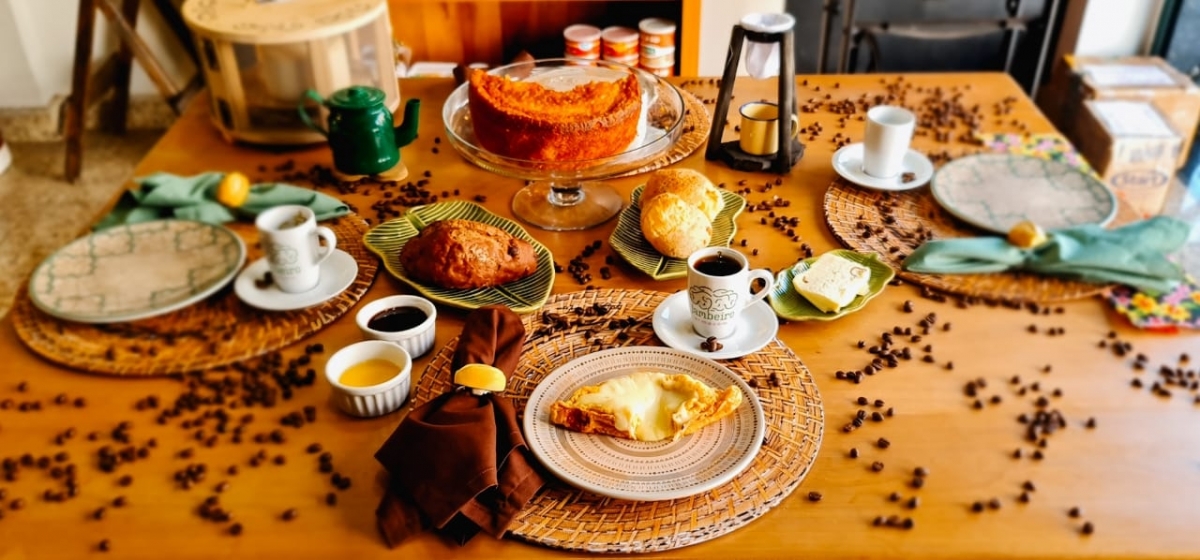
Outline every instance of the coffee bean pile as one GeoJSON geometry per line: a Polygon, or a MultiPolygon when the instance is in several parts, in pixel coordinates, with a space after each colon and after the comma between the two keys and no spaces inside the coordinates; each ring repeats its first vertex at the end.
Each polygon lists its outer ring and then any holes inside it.
{"type": "MultiPolygon", "coordinates": [[[[131,408],[134,413],[148,415],[150,421],[122,420],[107,428],[89,432],[85,439],[92,443],[91,458],[77,464],[67,451],[41,454],[26,452],[0,457],[0,468],[4,481],[14,483],[31,474],[43,473],[52,484],[36,493],[42,503],[66,503],[81,495],[81,470],[89,466],[112,477],[114,488],[128,488],[137,482],[127,469],[131,464],[147,459],[160,447],[155,437],[139,437],[137,425],[171,427],[186,431],[195,445],[171,453],[180,464],[166,479],[179,491],[193,491],[206,486],[216,473],[221,478],[196,505],[195,512],[200,519],[221,525],[225,533],[236,536],[245,532],[245,520],[231,523],[236,515],[221,504],[219,495],[231,489],[231,479],[241,472],[237,464],[215,470],[199,456],[202,449],[253,442],[262,446],[249,456],[246,463],[251,469],[266,465],[285,467],[288,463],[285,453],[269,451],[267,446],[281,445],[289,441],[284,429],[298,431],[318,420],[316,406],[300,406],[276,416],[279,427],[254,429],[257,415],[278,408],[315,382],[316,371],[310,366],[312,355],[324,352],[322,343],[309,344],[301,354],[289,358],[279,351],[227,366],[169,376],[179,382],[182,390],[173,397],[154,394],[134,399],[131,408]]],[[[49,399],[36,398],[29,383],[23,381],[13,388],[18,397],[0,400],[0,409],[29,413],[48,409],[42,402],[55,406],[85,408],[85,399],[61,394],[49,399]]],[[[352,479],[334,469],[333,456],[318,443],[311,443],[305,451],[318,456],[314,471],[327,476],[331,489],[324,501],[331,506],[337,503],[336,493],[351,489],[352,479]]],[[[106,500],[106,505],[89,510],[85,516],[94,522],[108,518],[110,509],[129,507],[128,497],[121,494],[106,500]]],[[[12,513],[25,509],[31,500],[10,494],[11,489],[0,488],[0,512],[12,513]]],[[[64,446],[76,439],[77,429],[69,426],[56,434],[50,445],[64,446]]],[[[294,507],[284,509],[283,520],[295,519],[299,513],[294,507]]],[[[99,550],[110,550],[112,542],[106,538],[94,547],[99,550]]]]}
{"type": "MultiPolygon", "coordinates": [[[[577,283],[590,289],[595,289],[591,284],[593,277],[591,273],[592,265],[586,261],[599,251],[603,245],[603,241],[598,239],[592,241],[581,250],[579,254],[572,258],[565,269],[559,264],[555,263],[555,273],[560,274],[567,271],[577,283]]],[[[609,265],[613,264],[615,258],[611,255],[607,255],[604,266],[600,267],[598,271],[602,278],[607,280],[613,276],[609,265]]]]}
{"type": "Polygon", "coordinates": [[[598,302],[586,307],[578,306],[564,312],[542,311],[540,319],[540,325],[531,333],[527,344],[534,339],[545,337],[566,336],[582,332],[585,341],[594,346],[596,351],[645,342],[652,334],[651,322],[646,318],[637,318],[630,316],[618,316],[619,308],[598,302]]]}
{"type": "MultiPolygon", "coordinates": [[[[1191,367],[1191,356],[1185,352],[1174,358],[1160,361],[1156,367],[1151,366],[1149,356],[1138,352],[1128,364],[1135,373],[1130,382],[1131,387],[1140,389],[1149,384],[1149,394],[1162,399],[1170,399],[1177,393],[1184,395],[1196,405],[1200,405],[1200,369],[1191,367]],[[1154,373],[1150,380],[1143,380],[1141,373],[1152,369],[1154,373]]],[[[1133,351],[1132,343],[1120,340],[1115,331],[1111,331],[1097,343],[1097,348],[1109,350],[1115,358],[1126,360],[1133,351]]]]}

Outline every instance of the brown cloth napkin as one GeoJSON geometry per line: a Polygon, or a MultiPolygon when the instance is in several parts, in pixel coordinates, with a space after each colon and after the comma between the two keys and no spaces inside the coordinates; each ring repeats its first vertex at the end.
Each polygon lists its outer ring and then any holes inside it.
{"type": "MultiPolygon", "coordinates": [[[[429,526],[461,545],[482,530],[500,539],[513,519],[545,483],[523,439],[511,400],[495,393],[478,396],[467,390],[452,390],[412,410],[374,456],[391,475],[389,488],[376,512],[381,533],[391,548],[429,526]]],[[[452,372],[469,363],[491,364],[511,376],[517,366],[525,336],[522,320],[509,308],[497,305],[480,308],[468,314],[452,364],[452,372]]]]}

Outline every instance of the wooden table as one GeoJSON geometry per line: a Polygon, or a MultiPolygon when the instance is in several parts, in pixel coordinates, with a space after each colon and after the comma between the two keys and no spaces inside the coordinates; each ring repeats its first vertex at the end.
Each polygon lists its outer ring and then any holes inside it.
{"type": "MultiPolygon", "coordinates": [[[[768,514],[727,536],[661,555],[665,557],[909,557],[913,558],[1056,557],[1200,557],[1200,538],[1193,527],[1200,516],[1200,412],[1193,392],[1172,387],[1172,397],[1156,396],[1148,390],[1163,365],[1195,371],[1200,360],[1200,336],[1155,334],[1131,328],[1098,298],[1062,303],[1063,314],[1040,315],[1002,307],[935,303],[907,283],[889,288],[863,310],[834,322],[785,323],[778,337],[801,357],[820,387],[827,423],[817,462],[797,490],[768,514]],[[871,344],[898,323],[912,323],[930,311],[954,330],[930,333],[935,364],[915,360],[857,385],[835,379],[836,370],[860,367],[859,339],[871,344]],[[1061,389],[1051,403],[1068,419],[1068,427],[1050,438],[1044,460],[1033,460],[1017,415],[1034,411],[1034,399],[1061,389]],[[847,434],[839,429],[855,415],[858,396],[883,399],[897,411],[886,423],[847,434]],[[1000,395],[1002,402],[975,409],[963,386],[980,377],[989,383],[980,396],[1000,395]],[[873,518],[893,514],[914,519],[912,530],[872,527],[873,518]],[[887,500],[891,492],[921,499],[915,510],[887,500]],[[916,466],[930,471],[920,491],[907,486],[916,466]],[[1110,333],[1134,349],[1123,358],[1111,351],[1110,333]],[[974,513],[971,504],[995,497],[1002,507],[974,513]],[[1014,376],[1026,387],[1036,380],[1041,391],[1018,396],[1014,376]],[[1026,480],[1037,486],[1027,504],[1017,501],[1026,480]],[[885,451],[872,444],[881,435],[893,442],[885,451]],[[1147,356],[1143,372],[1132,367],[1138,353],[1147,356]],[[869,469],[873,460],[886,463],[881,473],[869,469]],[[1093,523],[1094,535],[1081,534],[1084,522],[1093,523]],[[824,495],[818,503],[806,499],[811,490],[824,495]],[[851,446],[863,452],[858,460],[847,457],[851,446]],[[905,301],[913,301],[914,314],[902,313],[905,301]],[[1134,378],[1145,380],[1143,389],[1130,387],[1134,378]]],[[[0,326],[0,399],[45,401],[43,412],[0,411],[0,458],[68,452],[78,465],[81,494],[65,503],[45,503],[40,493],[56,483],[43,471],[25,468],[16,483],[0,480],[4,517],[0,522],[0,559],[84,556],[109,538],[112,557],[175,557],[514,558],[567,556],[561,551],[483,536],[461,548],[427,535],[389,551],[376,532],[373,513],[387,477],[371,456],[401,419],[400,413],[373,420],[352,420],[331,408],[323,384],[298,393],[287,410],[309,403],[319,408],[319,420],[269,451],[286,455],[287,465],[244,466],[261,445],[202,447],[189,462],[176,455],[194,444],[189,430],[154,425],[149,414],[135,411],[134,403],[152,393],[169,399],[181,389],[168,379],[117,379],[64,370],[25,350],[7,319],[0,326]],[[157,452],[122,469],[134,478],[128,488],[95,468],[95,443],[78,436],[59,448],[52,440],[66,428],[106,433],[127,420],[137,441],[157,438],[157,452]],[[334,508],[322,503],[330,484],[303,447],[316,440],[333,453],[337,469],[355,482],[334,508]],[[196,509],[218,482],[230,481],[220,500],[246,528],[239,537],[197,516],[196,509]],[[176,489],[171,475],[193,461],[211,466],[205,484],[190,491],[176,489]],[[58,393],[87,398],[84,409],[50,404],[58,393]],[[120,495],[128,498],[126,508],[108,507],[104,519],[92,520],[91,512],[120,495]],[[221,476],[229,464],[243,465],[238,476],[221,476]],[[279,518],[288,507],[300,514],[290,523],[279,518]],[[18,511],[7,506],[17,497],[25,501],[18,511]]],[[[257,179],[275,178],[271,170],[289,160],[301,168],[330,161],[326,148],[279,152],[225,145],[208,121],[208,106],[195,102],[138,167],[139,175],[162,170],[185,175],[211,170],[244,170],[257,179]]],[[[441,102],[453,87],[449,80],[404,81],[403,96],[423,99],[421,137],[402,154],[414,174],[431,170],[433,190],[459,189],[463,199],[484,193],[490,210],[509,217],[509,196],[522,182],[472,168],[442,141],[441,102]]],[[[808,144],[804,159],[772,192],[747,195],[751,203],[779,194],[793,201],[788,214],[801,217],[797,233],[818,253],[838,247],[822,218],[822,196],[834,177],[830,164],[834,130],[860,140],[863,124],[854,120],[839,130],[837,114],[801,114],[803,126],[819,121],[826,132],[808,144]]],[[[914,87],[954,89],[983,108],[987,130],[1047,132],[1053,128],[1006,74],[906,75],[914,87]],[[992,106],[1011,96],[1011,112],[999,120],[990,116],[992,106]]],[[[800,257],[799,243],[786,242],[755,214],[742,214],[737,237],[762,250],[751,264],[778,270],[800,257]]],[[[799,77],[798,99],[876,94],[894,75],[799,77]]],[[[607,240],[614,223],[571,234],[530,230],[564,263],[594,240],[607,240]]],[[[322,342],[328,350],[314,359],[319,368],[331,351],[360,338],[349,315],[284,352],[296,355],[307,343],[322,342]]],[[[718,183],[760,185],[775,176],[737,172],[702,158],[702,149],[678,165],[699,169],[718,183]]],[[[676,291],[685,286],[682,280],[655,282],[625,265],[613,265],[611,280],[594,279],[595,286],[676,291]]],[[[464,312],[442,307],[437,336],[439,347],[458,334],[464,312]]],[[[738,82],[735,101],[773,97],[773,82],[738,82]]],[[[365,300],[410,290],[382,270],[365,300]]],[[[918,149],[959,153],[969,147],[918,137],[918,149]]],[[[710,101],[718,93],[712,82],[688,80],[685,87],[710,101]]],[[[283,412],[259,411],[253,430],[272,430],[283,412]]],[[[560,274],[555,294],[582,289],[570,275],[560,274]]],[[[614,182],[627,193],[643,179],[631,176],[614,182]]],[[[370,201],[357,194],[347,200],[363,209],[370,201]]]]}

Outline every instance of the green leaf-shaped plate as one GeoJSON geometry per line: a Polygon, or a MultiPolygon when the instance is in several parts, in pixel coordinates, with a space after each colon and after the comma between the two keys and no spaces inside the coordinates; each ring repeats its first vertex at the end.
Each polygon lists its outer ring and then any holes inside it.
{"type": "Polygon", "coordinates": [[[834,313],[826,313],[817,308],[793,288],[792,281],[796,273],[806,270],[818,257],[807,258],[779,272],[771,292],[768,296],[770,305],[778,316],[784,319],[794,321],[805,321],[809,320],[826,321],[839,318],[863,308],[866,303],[883,291],[887,284],[894,276],[894,270],[880,260],[877,253],[861,253],[849,250],[841,249],[828,252],[869,267],[871,274],[867,294],[855,298],[851,303],[834,313]]]}
{"type": "MultiPolygon", "coordinates": [[[[636,188],[632,194],[632,204],[620,213],[617,226],[610,238],[610,244],[617,253],[634,267],[657,280],[662,280],[686,277],[687,271],[686,259],[667,257],[658,252],[642,235],[640,223],[640,196],[645,185],[636,188]]],[[[744,208],[747,201],[736,193],[720,190],[725,205],[713,221],[713,232],[709,247],[728,247],[737,230],[736,218],[744,208]]]]}
{"type": "Polygon", "coordinates": [[[515,222],[493,214],[479,205],[466,201],[451,201],[431,204],[412,208],[400,217],[380,224],[366,233],[363,238],[364,244],[381,258],[386,268],[393,276],[411,286],[428,299],[459,308],[473,309],[492,304],[504,304],[517,313],[533,312],[543,306],[552,289],[555,277],[553,257],[550,251],[515,222]],[[407,275],[399,257],[402,247],[428,224],[445,219],[463,219],[476,221],[497,227],[532,244],[537,258],[537,269],[532,275],[517,281],[488,288],[472,289],[446,289],[423,283],[407,275]]]}

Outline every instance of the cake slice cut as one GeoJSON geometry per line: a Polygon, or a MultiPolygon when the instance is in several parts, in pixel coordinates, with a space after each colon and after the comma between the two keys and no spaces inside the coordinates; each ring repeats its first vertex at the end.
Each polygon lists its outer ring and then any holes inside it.
{"type": "Polygon", "coordinates": [[[693,433],[733,413],[742,403],[744,395],[736,385],[719,391],[687,374],[673,374],[658,372],[637,372],[578,389],[567,399],[554,402],[550,408],[549,415],[551,423],[576,432],[601,434],[641,441],[674,440],[693,433]]]}

